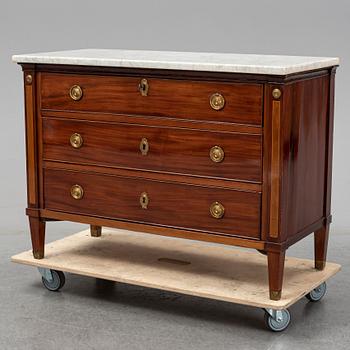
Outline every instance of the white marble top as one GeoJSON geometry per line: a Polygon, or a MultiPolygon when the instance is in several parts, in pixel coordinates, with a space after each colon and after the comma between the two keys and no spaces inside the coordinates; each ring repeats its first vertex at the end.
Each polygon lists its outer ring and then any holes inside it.
{"type": "Polygon", "coordinates": [[[62,51],[42,53],[15,55],[12,58],[14,62],[21,63],[60,64],[71,65],[98,66],[138,68],[150,68],[184,70],[223,72],[260,74],[283,75],[333,66],[339,64],[339,58],[333,57],[317,57],[295,56],[267,55],[245,54],[217,53],[181,52],[159,51],[123,50],[115,49],[81,49],[83,50],[62,51]]]}

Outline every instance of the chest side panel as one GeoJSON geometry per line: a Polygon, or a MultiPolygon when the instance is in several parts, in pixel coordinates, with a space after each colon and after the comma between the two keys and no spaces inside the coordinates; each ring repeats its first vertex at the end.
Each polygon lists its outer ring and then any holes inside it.
{"type": "Polygon", "coordinates": [[[290,238],[297,235],[311,225],[324,217],[327,158],[327,138],[330,119],[334,117],[329,113],[330,87],[330,75],[296,82],[285,87],[282,120],[282,140],[281,150],[283,155],[281,193],[281,226],[282,238],[290,238]]]}

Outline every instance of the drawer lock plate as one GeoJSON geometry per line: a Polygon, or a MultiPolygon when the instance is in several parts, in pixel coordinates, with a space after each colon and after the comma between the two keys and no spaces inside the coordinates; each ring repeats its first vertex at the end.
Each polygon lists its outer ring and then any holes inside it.
{"type": "Polygon", "coordinates": [[[149,87],[149,83],[148,83],[147,79],[143,78],[140,82],[138,87],[139,91],[140,92],[142,96],[147,96],[148,94],[149,87]]]}
{"type": "Polygon", "coordinates": [[[146,138],[142,138],[141,143],[140,141],[140,145],[139,147],[142,155],[147,155],[149,150],[149,144],[147,139],[146,138]]]}
{"type": "Polygon", "coordinates": [[[148,194],[146,192],[142,192],[144,193],[141,193],[139,201],[140,201],[140,206],[141,204],[142,209],[146,209],[148,208],[149,200],[148,194]]]}

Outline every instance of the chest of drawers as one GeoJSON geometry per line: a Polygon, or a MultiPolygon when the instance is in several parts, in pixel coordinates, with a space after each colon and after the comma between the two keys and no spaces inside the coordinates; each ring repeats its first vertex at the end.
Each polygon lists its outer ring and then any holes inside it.
{"type": "Polygon", "coordinates": [[[208,54],[105,50],[76,50],[78,51],[13,56],[14,60],[22,65],[24,72],[27,160],[28,210],[34,258],[44,258],[45,221],[66,220],[90,224],[92,236],[101,236],[101,226],[123,228],[144,232],[254,248],[267,255],[270,293],[270,298],[276,300],[281,297],[285,252],[288,247],[309,234],[314,233],[315,245],[315,269],[323,269],[325,265],[330,220],[334,79],[338,58],[256,56],[252,55],[208,54]]]}

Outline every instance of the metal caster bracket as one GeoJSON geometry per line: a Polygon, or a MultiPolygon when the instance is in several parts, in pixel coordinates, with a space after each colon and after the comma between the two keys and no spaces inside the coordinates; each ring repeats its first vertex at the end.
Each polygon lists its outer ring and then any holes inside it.
{"type": "Polygon", "coordinates": [[[275,320],[278,322],[282,322],[283,320],[283,314],[282,310],[278,310],[265,308],[264,310],[275,320]]]}
{"type": "Polygon", "coordinates": [[[38,267],[38,270],[42,277],[50,283],[52,283],[54,279],[52,275],[51,269],[46,268],[38,267]]]}

